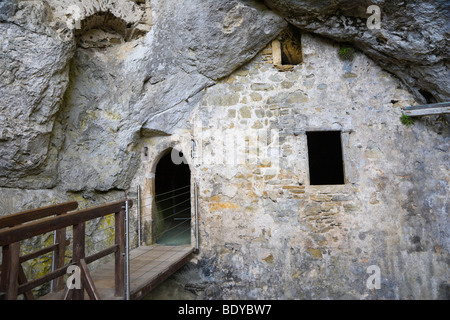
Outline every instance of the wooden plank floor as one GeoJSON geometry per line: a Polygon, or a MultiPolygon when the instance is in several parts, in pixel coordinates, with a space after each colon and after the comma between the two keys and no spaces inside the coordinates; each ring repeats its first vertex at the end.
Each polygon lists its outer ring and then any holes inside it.
{"type": "MultiPolygon", "coordinates": [[[[185,264],[192,258],[194,250],[191,246],[175,246],[157,245],[144,246],[134,249],[130,252],[130,296],[131,300],[140,299],[152,290],[185,264]]],[[[114,297],[114,260],[108,263],[100,266],[91,272],[92,277],[96,287],[102,300],[122,300],[123,297],[114,297]]],[[[51,300],[61,299],[62,292],[48,294],[40,299],[51,300]]],[[[84,298],[89,299],[86,293],[84,298]]]]}

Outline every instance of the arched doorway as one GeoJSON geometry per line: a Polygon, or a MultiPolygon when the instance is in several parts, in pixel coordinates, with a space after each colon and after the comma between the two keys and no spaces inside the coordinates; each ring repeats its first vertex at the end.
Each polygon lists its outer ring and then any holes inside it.
{"type": "MultiPolygon", "coordinates": [[[[171,154],[173,149],[169,149],[162,157],[157,164],[155,172],[155,200],[154,213],[153,238],[155,243],[170,245],[186,245],[190,244],[191,236],[191,190],[190,186],[191,176],[189,165],[183,161],[179,164],[173,163],[171,154]]],[[[175,149],[176,154],[182,156],[175,149]]]]}

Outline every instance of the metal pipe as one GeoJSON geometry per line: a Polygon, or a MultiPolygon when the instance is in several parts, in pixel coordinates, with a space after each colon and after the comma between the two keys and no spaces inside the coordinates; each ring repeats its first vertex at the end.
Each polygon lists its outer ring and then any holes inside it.
{"type": "MultiPolygon", "coordinates": [[[[52,273],[55,269],[55,258],[56,260],[55,250],[53,250],[52,253],[52,258],[51,271],[52,273]]],[[[52,280],[50,283],[50,292],[54,292],[54,281],[56,280],[52,280]]],[[[54,230],[53,233],[53,244],[54,246],[57,242],[56,241],[56,230],[54,230]]]]}
{"type": "Polygon", "coordinates": [[[197,192],[198,186],[196,180],[194,183],[194,188],[195,206],[195,228],[196,246],[196,252],[198,252],[199,248],[199,233],[198,214],[198,190],[197,192]]]}
{"type": "Polygon", "coordinates": [[[138,247],[140,247],[141,243],[141,213],[140,194],[140,187],[138,184],[137,189],[137,214],[138,236],[138,247]]]}
{"type": "Polygon", "coordinates": [[[126,288],[126,295],[125,299],[130,301],[130,274],[129,253],[129,211],[128,200],[127,198],[125,205],[125,230],[126,234],[125,241],[125,258],[126,288]]]}

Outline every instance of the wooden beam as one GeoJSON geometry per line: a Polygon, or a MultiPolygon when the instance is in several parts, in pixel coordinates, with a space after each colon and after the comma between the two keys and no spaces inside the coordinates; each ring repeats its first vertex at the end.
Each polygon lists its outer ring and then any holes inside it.
{"type": "Polygon", "coordinates": [[[2,292],[6,292],[5,299],[8,300],[16,300],[18,293],[18,285],[19,265],[20,267],[19,260],[20,243],[16,242],[3,247],[3,256],[1,284],[0,287],[2,292]]]}
{"type": "Polygon", "coordinates": [[[114,245],[112,246],[107,248],[103,250],[89,256],[85,258],[85,262],[88,264],[93,262],[106,256],[113,253],[117,252],[118,248],[118,245],[114,245]]]}
{"type": "Polygon", "coordinates": [[[67,286],[66,286],[63,292],[63,296],[62,300],[72,300],[73,294],[73,290],[69,290],[67,286]]]}
{"type": "MultiPolygon", "coordinates": [[[[55,248],[54,255],[55,260],[54,263],[54,269],[61,268],[65,263],[65,251],[66,247],[71,243],[68,239],[66,243],[66,228],[56,230],[56,235],[55,233],[57,247],[55,248]]],[[[64,287],[64,277],[59,277],[53,281],[53,291],[61,291],[64,287]]]]}
{"type": "MultiPolygon", "coordinates": [[[[41,249],[37,251],[20,257],[19,259],[20,263],[22,263],[40,256],[50,252],[57,249],[59,245],[59,243],[56,244],[42,249],[41,249]]],[[[69,241],[68,239],[64,241],[64,246],[68,246],[70,243],[70,239],[69,241]]]]}
{"type": "MultiPolygon", "coordinates": [[[[9,245],[7,244],[30,238],[34,236],[72,225],[76,225],[97,218],[120,211],[124,205],[125,200],[117,202],[83,210],[72,212],[62,215],[48,218],[22,225],[15,226],[8,229],[0,230],[0,246],[9,245]]],[[[132,200],[128,200],[130,208],[132,204],[132,200]]]]}
{"type": "Polygon", "coordinates": [[[6,262],[6,258],[9,253],[8,250],[9,250],[9,246],[3,246],[2,249],[2,261],[0,278],[0,293],[2,293],[5,295],[1,296],[0,294],[0,300],[3,300],[6,293],[6,289],[7,285],[6,280],[6,276],[8,272],[8,265],[6,262]]]}
{"type": "Polygon", "coordinates": [[[272,43],[272,55],[273,65],[279,66],[282,65],[281,50],[281,45],[279,41],[277,40],[273,40],[272,43]]]}
{"type": "Polygon", "coordinates": [[[21,212],[12,214],[5,216],[0,217],[0,229],[7,227],[11,227],[20,224],[54,215],[58,215],[74,210],[78,208],[78,202],[72,201],[50,206],[40,208],[21,212]]]}
{"type": "MultiPolygon", "coordinates": [[[[26,283],[28,282],[24,271],[22,266],[19,263],[19,271],[18,275],[19,285],[22,284],[26,283]]],[[[29,291],[24,292],[25,299],[28,300],[35,300],[34,296],[31,290],[27,290],[29,291]]]]}
{"type": "Polygon", "coordinates": [[[450,102],[441,102],[443,103],[438,103],[423,105],[412,106],[408,106],[403,108],[403,113],[408,116],[424,116],[428,115],[449,114],[450,112],[450,102]]]}
{"type": "Polygon", "coordinates": [[[81,259],[79,265],[79,266],[81,270],[81,276],[83,284],[87,292],[90,299],[93,300],[101,300],[100,296],[96,288],[93,280],[91,276],[85,260],[86,259],[81,259]]]}
{"type": "Polygon", "coordinates": [[[114,265],[115,279],[114,281],[115,285],[115,296],[124,296],[125,292],[125,210],[121,209],[118,213],[115,214],[115,244],[117,245],[117,249],[115,253],[115,261],[114,265]]]}
{"type": "MultiPolygon", "coordinates": [[[[80,265],[80,261],[85,259],[85,222],[82,222],[73,226],[73,245],[72,243],[73,248],[72,261],[75,264],[80,265]]],[[[81,282],[81,289],[74,289],[73,296],[74,300],[84,300],[84,284],[85,283],[81,282]]]]}
{"type": "Polygon", "coordinates": [[[18,294],[24,293],[36,287],[54,279],[58,277],[64,276],[67,272],[68,265],[64,266],[51,272],[39,278],[31,280],[26,283],[19,285],[18,294]]]}

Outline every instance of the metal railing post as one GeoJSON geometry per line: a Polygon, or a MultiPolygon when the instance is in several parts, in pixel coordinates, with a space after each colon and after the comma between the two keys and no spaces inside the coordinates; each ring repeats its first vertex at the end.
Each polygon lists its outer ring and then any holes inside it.
{"type": "Polygon", "coordinates": [[[195,231],[196,243],[196,247],[195,249],[197,253],[199,249],[199,233],[198,214],[198,186],[196,180],[194,183],[194,188],[195,206],[195,231]]]}
{"type": "Polygon", "coordinates": [[[128,198],[125,203],[125,231],[126,235],[125,240],[125,273],[126,287],[125,298],[126,300],[130,300],[130,275],[129,254],[129,213],[128,198]]]}
{"type": "Polygon", "coordinates": [[[137,226],[138,224],[137,228],[138,236],[137,234],[138,240],[138,247],[140,247],[141,243],[141,214],[140,195],[140,187],[138,184],[137,189],[137,226]]]}
{"type": "MultiPolygon", "coordinates": [[[[55,269],[55,267],[56,253],[54,249],[52,252],[52,258],[51,271],[52,273],[55,269]]],[[[54,292],[54,284],[56,280],[52,280],[50,283],[50,292],[54,292]]],[[[53,244],[54,246],[57,242],[56,237],[56,230],[54,230],[53,233],[53,244]]]]}

